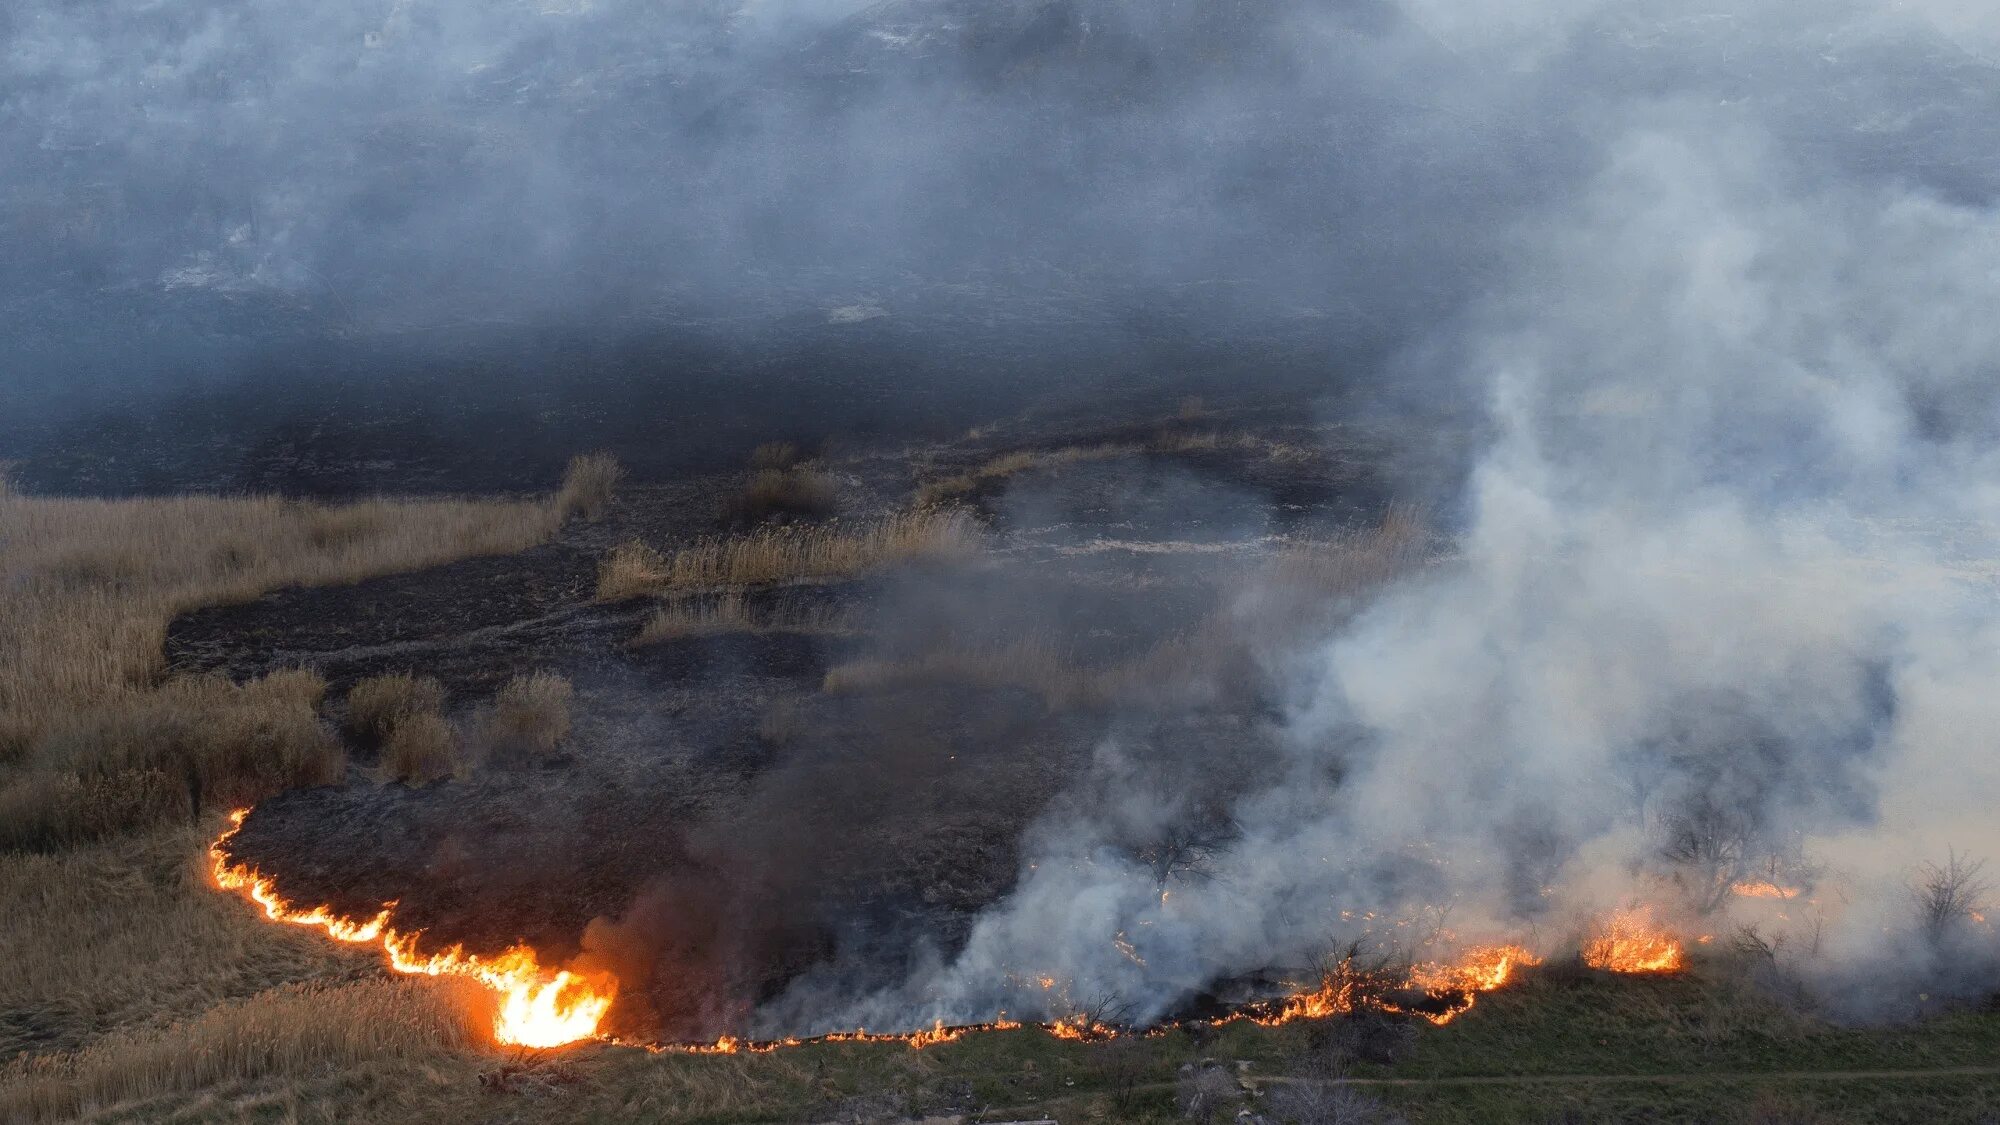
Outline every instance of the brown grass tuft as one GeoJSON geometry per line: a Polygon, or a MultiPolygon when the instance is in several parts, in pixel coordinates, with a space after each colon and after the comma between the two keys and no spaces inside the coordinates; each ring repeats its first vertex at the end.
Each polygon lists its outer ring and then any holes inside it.
{"type": "Polygon", "coordinates": [[[454,776],[461,769],[462,761],[457,736],[448,722],[439,714],[418,712],[404,715],[397,720],[383,748],[381,770],[384,780],[398,781],[415,786],[454,776]]]}
{"type": "Polygon", "coordinates": [[[625,476],[624,470],[614,456],[604,451],[574,456],[569,463],[555,502],[559,516],[562,520],[578,514],[593,522],[601,519],[608,509],[617,485],[625,476]]]}
{"type": "Polygon", "coordinates": [[[508,760],[543,760],[554,756],[568,737],[571,729],[570,707],[574,692],[569,679],[553,673],[539,672],[516,677],[500,691],[484,726],[483,739],[489,752],[508,760]]]}
{"type": "Polygon", "coordinates": [[[665,591],[738,588],[812,579],[849,577],[878,567],[920,558],[962,556],[977,550],[981,538],[976,524],[967,513],[950,509],[922,509],[854,527],[837,524],[765,529],[738,537],[709,540],[664,556],[641,544],[627,544],[608,556],[600,567],[598,597],[607,601],[665,591]]]}
{"type": "Polygon", "coordinates": [[[761,444],[754,449],[749,460],[749,466],[756,470],[782,470],[790,468],[802,459],[801,451],[795,443],[788,441],[775,441],[761,444]]]}
{"type": "Polygon", "coordinates": [[[441,714],[445,698],[444,686],[434,677],[416,676],[407,672],[394,672],[366,678],[356,683],[347,696],[347,713],[343,726],[351,736],[368,744],[380,744],[387,740],[402,720],[413,716],[441,714]]]}
{"type": "Polygon", "coordinates": [[[108,1107],[229,1084],[277,1078],[302,1077],[381,1060],[433,1058],[478,1042],[463,991],[449,982],[426,979],[363,980],[339,985],[285,986],[215,1008],[191,1020],[160,1030],[117,1031],[78,1051],[25,1058],[0,1071],[0,1118],[29,1122],[72,1120],[93,1107],[108,1107]]]}
{"type": "Polygon", "coordinates": [[[755,523],[780,515],[814,518],[830,515],[838,508],[837,488],[832,478],[823,473],[803,467],[794,467],[786,470],[766,469],[756,472],[745,489],[726,503],[722,515],[727,522],[741,524],[755,523]]]}
{"type": "Polygon", "coordinates": [[[658,607],[632,643],[635,647],[678,640],[738,633],[789,633],[819,635],[842,635],[852,631],[845,615],[833,606],[807,610],[784,607],[757,610],[743,592],[735,591],[712,597],[679,598],[658,607]]]}

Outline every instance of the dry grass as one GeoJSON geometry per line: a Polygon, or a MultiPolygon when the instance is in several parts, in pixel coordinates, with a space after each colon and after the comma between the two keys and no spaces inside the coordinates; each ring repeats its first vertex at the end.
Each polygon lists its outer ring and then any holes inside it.
{"type": "Polygon", "coordinates": [[[775,441],[761,444],[754,449],[749,460],[750,467],[755,470],[782,470],[790,468],[802,459],[801,451],[795,443],[788,441],[775,441]]]}
{"type": "Polygon", "coordinates": [[[967,496],[986,484],[1032,470],[1049,471],[1076,464],[1134,456],[1146,451],[1144,446],[1129,444],[1100,444],[1091,446],[1073,446],[1047,450],[1020,450],[998,456],[969,471],[922,485],[917,492],[918,505],[932,505],[967,496]]]}
{"type": "Polygon", "coordinates": [[[283,982],[347,973],[379,962],[368,950],[337,946],[302,930],[272,926],[240,900],[208,888],[202,848],[218,829],[220,817],[207,817],[202,824],[182,824],[77,847],[60,854],[0,854],[0,947],[8,952],[0,982],[0,1059],[21,1051],[77,1048],[116,1028],[155,1028],[199,1014],[219,1000],[246,997],[283,982]]]}
{"type": "Polygon", "coordinates": [[[832,606],[804,610],[788,607],[756,608],[744,593],[737,591],[715,596],[676,599],[658,607],[632,643],[635,647],[686,639],[741,633],[786,633],[820,635],[843,635],[852,631],[847,616],[832,606]]]}
{"type": "Polygon", "coordinates": [[[741,588],[812,579],[850,577],[878,567],[921,558],[963,556],[976,551],[982,538],[972,517],[958,510],[925,508],[861,525],[826,524],[807,527],[766,529],[741,536],[706,541],[665,556],[641,543],[620,546],[600,565],[598,598],[616,600],[650,593],[741,588]]]}
{"type": "Polygon", "coordinates": [[[488,752],[506,760],[544,760],[554,756],[568,737],[571,729],[570,707],[574,690],[568,679],[552,673],[537,672],[514,678],[499,692],[483,726],[482,740],[488,752]]]}
{"type": "Polygon", "coordinates": [[[417,676],[407,672],[396,672],[370,677],[357,682],[347,696],[347,713],[344,725],[350,735],[365,743],[380,744],[389,738],[400,722],[414,715],[440,715],[446,698],[443,685],[433,677],[417,676]]]}
{"type": "Polygon", "coordinates": [[[345,752],[316,714],[325,684],[315,673],[282,672],[239,686],[219,676],[189,677],[168,682],[156,691],[133,694],[112,706],[85,707],[47,720],[36,745],[32,766],[0,788],[0,809],[21,810],[21,815],[0,820],[0,848],[47,848],[94,838],[119,828],[137,828],[205,807],[252,803],[286,788],[334,783],[345,775],[345,752]]]}
{"type": "Polygon", "coordinates": [[[609,506],[617,485],[625,475],[623,468],[612,454],[600,452],[575,456],[569,463],[555,501],[559,518],[566,519],[576,514],[594,522],[602,518],[609,506]]]}
{"type": "Polygon", "coordinates": [[[221,1006],[164,1030],[113,1032],[83,1050],[28,1058],[0,1071],[0,1118],[28,1122],[71,1120],[91,1109],[124,1105],[143,1114],[143,1102],[173,1094],[264,1079],[302,1077],[386,1059],[405,1060],[436,1057],[478,1041],[463,990],[433,979],[374,980],[335,985],[286,986],[221,1006]]]}
{"type": "Polygon", "coordinates": [[[785,469],[765,469],[757,471],[743,491],[728,501],[721,516],[729,522],[743,524],[759,522],[780,515],[814,518],[830,515],[836,510],[838,502],[837,488],[832,478],[821,472],[801,466],[785,469]]]}
{"type": "Polygon", "coordinates": [[[0,821],[0,848],[60,846],[200,807],[254,801],[282,788],[339,781],[345,767],[340,747],[316,716],[324,682],[310,673],[282,673],[240,687],[216,676],[163,681],[163,632],[174,615],[195,607],[247,600],[278,586],[344,583],[474,555],[517,551],[545,539],[558,523],[553,505],[533,502],[377,501],[328,508],[270,498],[199,497],[113,501],[12,496],[0,500],[0,637],[0,733],[0,808],[20,813],[0,821]]]}
{"type": "Polygon", "coordinates": [[[413,785],[420,785],[454,776],[462,770],[463,761],[456,733],[443,717],[434,713],[417,712],[404,715],[395,724],[383,748],[381,770],[383,779],[413,785]]]}
{"type": "Polygon", "coordinates": [[[1289,593],[1338,598],[1349,597],[1373,590],[1384,582],[1423,563],[1431,551],[1432,539],[1425,514],[1419,509],[1400,505],[1391,507],[1377,527],[1321,540],[1300,542],[1283,550],[1274,561],[1268,581],[1289,593]]]}

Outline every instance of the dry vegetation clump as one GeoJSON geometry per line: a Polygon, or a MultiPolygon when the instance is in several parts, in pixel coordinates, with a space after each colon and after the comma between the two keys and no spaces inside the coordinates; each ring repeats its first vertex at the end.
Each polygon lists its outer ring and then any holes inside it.
{"type": "Polygon", "coordinates": [[[404,716],[394,726],[383,747],[381,769],[384,780],[398,781],[415,786],[454,776],[462,769],[462,762],[457,735],[448,722],[439,714],[418,712],[404,716]]]}
{"type": "Polygon", "coordinates": [[[164,629],[174,615],[201,606],[249,600],[278,586],[339,584],[476,555],[514,552],[540,542],[556,529],[551,506],[534,502],[375,501],[330,508],[266,497],[100,500],[11,497],[0,500],[0,634],[11,642],[0,647],[0,764],[34,765],[49,730],[142,706],[161,678],[164,629]]]}
{"type": "Polygon", "coordinates": [[[356,683],[347,696],[347,714],[343,724],[349,735],[366,744],[378,745],[387,740],[402,721],[412,716],[441,714],[445,699],[444,687],[435,677],[417,676],[407,672],[396,672],[369,677],[356,683]]]}
{"type": "Polygon", "coordinates": [[[93,1107],[130,1106],[167,1095],[274,1078],[301,1077],[378,1061],[432,1058],[477,1042],[463,990],[446,981],[407,978],[326,985],[285,986],[222,1005],[168,1029],[116,1031],[77,1051],[28,1057],[0,1070],[0,1119],[31,1122],[72,1120],[93,1107]]]}
{"type": "Polygon", "coordinates": [[[640,543],[631,543],[614,550],[599,567],[598,597],[606,601],[675,590],[730,589],[813,579],[849,577],[878,567],[921,558],[963,556],[976,551],[982,538],[972,517],[961,510],[925,508],[858,525],[827,524],[804,527],[768,528],[741,536],[707,540],[666,556],[640,543]]]}
{"type": "Polygon", "coordinates": [[[808,610],[784,607],[758,611],[743,592],[735,591],[712,597],[699,596],[672,600],[657,608],[632,643],[635,647],[686,639],[738,633],[787,633],[817,635],[842,635],[852,631],[846,615],[832,606],[808,610]]]}
{"type": "Polygon", "coordinates": [[[88,709],[52,721],[42,732],[31,767],[0,787],[0,807],[23,811],[0,822],[0,847],[49,848],[144,826],[207,807],[253,803],[287,788],[335,783],[344,777],[345,751],[316,713],[325,684],[315,673],[290,670],[239,686],[220,676],[189,677],[167,682],[157,691],[135,695],[116,707],[88,709]],[[52,799],[38,806],[38,795],[52,799]]]}
{"type": "Polygon", "coordinates": [[[791,468],[802,459],[802,452],[796,443],[788,441],[776,441],[761,444],[754,449],[749,460],[749,466],[755,470],[783,470],[791,468]]]}
{"type": "Polygon", "coordinates": [[[1018,688],[1041,696],[1051,707],[1060,708],[1094,701],[1099,694],[1092,674],[1076,665],[1050,638],[1035,636],[992,647],[964,649],[937,649],[908,660],[863,659],[835,666],[827,671],[821,689],[831,694],[891,690],[911,686],[942,683],[967,683],[992,688],[1018,688]]]}
{"type": "Polygon", "coordinates": [[[482,741],[489,752],[505,760],[545,760],[554,757],[570,734],[573,688],[568,678],[545,671],[515,677],[499,692],[483,726],[482,741]]]}
{"type": "Polygon", "coordinates": [[[608,509],[618,483],[626,473],[615,457],[608,453],[599,452],[574,456],[567,467],[555,504],[559,520],[579,515],[593,522],[601,519],[608,509]]]}
{"type": "Polygon", "coordinates": [[[755,472],[746,488],[726,503],[722,515],[725,522],[736,524],[758,523],[778,516],[818,518],[832,514],[838,506],[837,489],[833,479],[826,474],[804,466],[795,466],[787,469],[765,469],[755,472]]]}
{"type": "Polygon", "coordinates": [[[1145,451],[1142,445],[1108,443],[1091,446],[1075,446],[1043,450],[1020,450],[998,456],[969,471],[921,485],[917,493],[918,505],[932,505],[968,496],[987,484],[1031,470],[1052,470],[1076,464],[1134,456],[1145,451]]]}
{"type": "Polygon", "coordinates": [[[1348,598],[1369,592],[1385,582],[1422,564],[1429,556],[1432,544],[1427,521],[1421,510],[1401,505],[1391,506],[1378,526],[1329,538],[1295,544],[1280,552],[1271,568],[1270,581],[1277,589],[1291,594],[1319,597],[1348,598]]]}

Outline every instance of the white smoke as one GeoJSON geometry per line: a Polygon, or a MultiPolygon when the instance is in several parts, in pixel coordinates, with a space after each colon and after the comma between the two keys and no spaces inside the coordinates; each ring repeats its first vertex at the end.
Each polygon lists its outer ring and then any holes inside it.
{"type": "MultiPolygon", "coordinates": [[[[1316,648],[1283,654],[1279,678],[1298,686],[1273,783],[1236,802],[1240,836],[1212,860],[1212,877],[1169,886],[1115,845],[1134,823],[1175,817],[1177,801],[1153,785],[1144,744],[1106,744],[1083,791],[1031,835],[1020,885],[980,919],[962,952],[920,966],[895,988],[844,1003],[811,978],[775,1009],[828,1027],[1062,1015],[1064,1007],[1115,998],[1133,1020],[1157,1019],[1220,978],[1303,961],[1329,942],[1366,931],[1421,942],[1443,917],[1460,938],[1526,938],[1557,954],[1591,916],[1635,900],[1655,903],[1689,927],[1720,934],[1746,922],[1785,940],[1789,966],[1844,1015],[1900,1016],[1924,996],[2000,988],[2000,941],[1977,921],[1947,944],[1919,934],[1910,879],[1949,854],[2000,856],[2000,628],[1996,360],[2000,347],[2000,217],[1989,198],[1956,198],[1909,177],[1838,175],[1800,136],[1783,87],[1718,101],[1668,90],[1577,109],[1600,142],[1596,171],[1513,230],[1508,265],[1471,309],[1411,356],[1435,384],[1482,393],[1491,436],[1466,489],[1456,556],[1402,583],[1316,648]],[[1706,815],[1736,835],[1708,879],[1742,877],[1764,858],[1807,886],[1783,916],[1717,892],[1664,847],[1674,828],[1706,815]]],[[[1934,59],[1993,80],[1973,59],[1994,24],[1953,4],[1826,9],[1813,29],[1833,51],[1906,46],[1919,35],[1934,59]]],[[[1490,31],[1530,68],[1605,26],[1582,4],[1557,21],[1505,4],[1415,13],[1429,32],[1459,45],[1490,31]]],[[[1679,62],[1694,73],[1708,48],[1798,9],[1753,3],[1679,62]]],[[[1887,101],[1853,110],[1919,116],[1930,107],[1887,101]]]]}

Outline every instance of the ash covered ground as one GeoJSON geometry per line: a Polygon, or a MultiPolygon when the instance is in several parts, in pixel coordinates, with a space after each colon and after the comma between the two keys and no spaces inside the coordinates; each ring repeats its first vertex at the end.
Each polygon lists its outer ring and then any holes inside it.
{"type": "Polygon", "coordinates": [[[600,559],[627,540],[667,547],[747,530],[728,504],[753,474],[737,467],[625,483],[601,522],[574,521],[544,547],[343,586],[294,589],[178,617],[166,640],[173,669],[249,678],[290,666],[316,669],[339,695],[366,676],[408,670],[440,678],[456,717],[469,724],[513,675],[555,670],[576,684],[575,729],[558,758],[415,787],[371,781],[376,747],[356,742],[349,784],[287,793],[258,806],[231,852],[276,878],[286,895],[363,916],[395,899],[397,926],[495,951],[521,939],[558,958],[587,950],[628,976],[612,1030],[671,1040],[706,1040],[751,1029],[754,1010],[815,964],[891,980],[920,952],[950,954],[1021,871],[1023,832],[1067,792],[1113,733],[1147,741],[1158,768],[1219,812],[1272,760],[1280,704],[1250,652],[1199,635],[1289,546],[1379,525],[1395,495],[1380,434],[1327,419],[1323,403],[1267,392],[1187,399],[1153,386],[1107,410],[1041,403],[948,440],[825,436],[816,470],[837,484],[837,507],[802,523],[862,523],[906,506],[918,488],[1017,453],[1093,452],[977,482],[955,501],[976,513],[987,542],[969,558],[919,562],[851,579],[779,583],[746,594],[760,614],[841,622],[835,630],[733,632],[634,645],[656,598],[601,601],[594,592],[600,559]],[[1081,675],[1128,666],[1188,637],[1216,648],[1218,676],[1161,678],[1158,691],[1084,700],[1052,699],[1044,688],[957,675],[825,691],[828,671],[854,662],[907,660],[938,652],[1001,652],[1027,641],[1081,675]]]}

